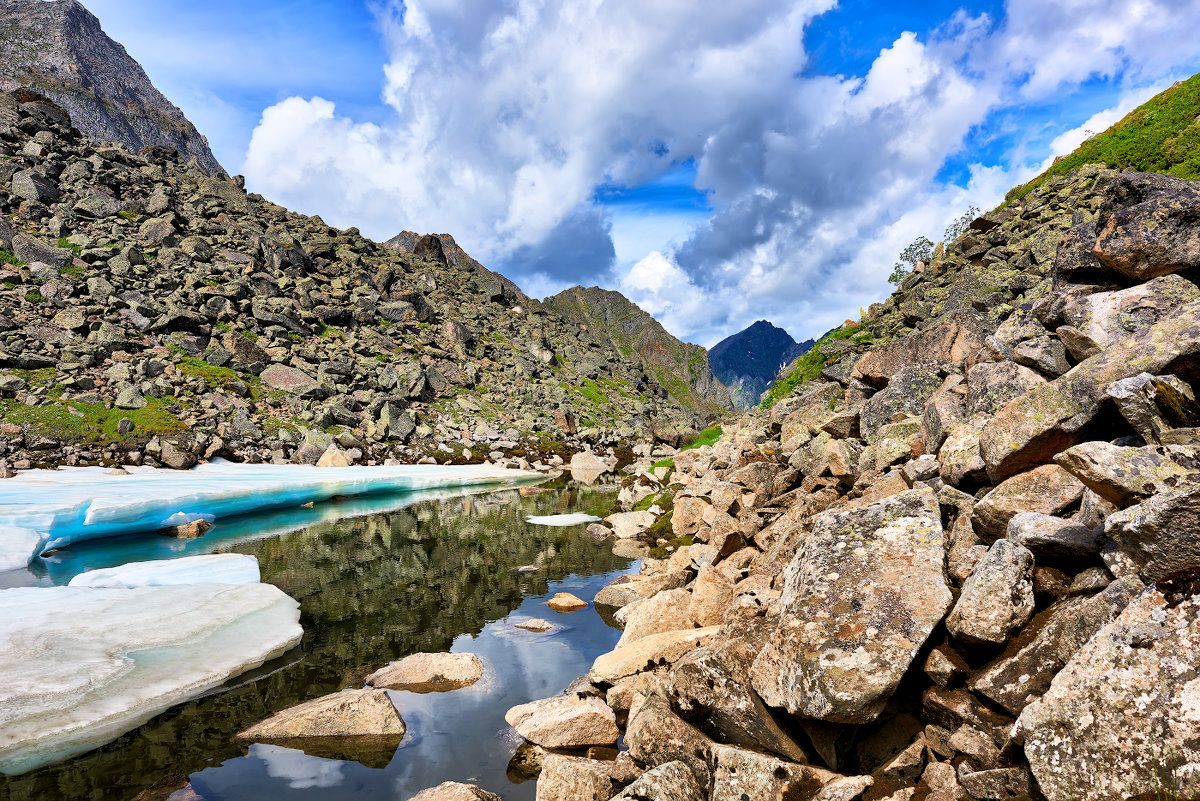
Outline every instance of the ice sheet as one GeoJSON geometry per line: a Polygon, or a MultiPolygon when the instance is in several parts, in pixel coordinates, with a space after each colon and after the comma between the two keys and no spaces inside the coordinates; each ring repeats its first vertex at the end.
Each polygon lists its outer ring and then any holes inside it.
{"type": "MultiPolygon", "coordinates": [[[[156,530],[167,525],[169,520],[228,517],[262,509],[293,506],[344,496],[476,485],[512,485],[539,478],[538,474],[483,465],[463,466],[412,465],[408,466],[326,468],[302,465],[250,465],[215,462],[186,471],[146,468],[115,476],[106,468],[71,468],[27,471],[0,482],[0,526],[30,529],[44,536],[41,550],[61,548],[82,540],[156,530]]],[[[0,534],[0,552],[7,552],[19,545],[14,535],[0,534]]]]}
{"type": "Polygon", "coordinates": [[[592,515],[580,513],[574,513],[572,514],[565,514],[545,516],[530,516],[526,517],[526,522],[539,525],[565,527],[600,521],[602,519],[592,515]]]}
{"type": "Polygon", "coordinates": [[[7,571],[25,568],[29,562],[33,558],[40,552],[44,537],[36,531],[27,528],[12,526],[0,525],[0,573],[7,571]]]}
{"type": "Polygon", "coordinates": [[[83,587],[23,588],[0,591],[0,722],[0,771],[11,776],[100,746],[174,705],[197,696],[287,651],[300,641],[299,604],[274,586],[262,584],[232,585],[206,584],[128,589],[96,589],[83,587]]]}
{"type": "Polygon", "coordinates": [[[185,557],[174,559],[137,562],[82,573],[71,580],[68,587],[123,588],[199,584],[255,584],[261,580],[258,562],[254,556],[228,553],[185,557]]]}

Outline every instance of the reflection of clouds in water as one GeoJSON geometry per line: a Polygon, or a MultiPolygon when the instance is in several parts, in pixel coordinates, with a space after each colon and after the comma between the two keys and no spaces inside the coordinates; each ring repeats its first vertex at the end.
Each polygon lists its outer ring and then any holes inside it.
{"type": "Polygon", "coordinates": [[[272,745],[256,744],[250,747],[250,755],[261,760],[265,763],[268,775],[275,778],[288,780],[290,788],[297,789],[334,787],[343,783],[342,762],[309,756],[301,751],[272,745]]]}

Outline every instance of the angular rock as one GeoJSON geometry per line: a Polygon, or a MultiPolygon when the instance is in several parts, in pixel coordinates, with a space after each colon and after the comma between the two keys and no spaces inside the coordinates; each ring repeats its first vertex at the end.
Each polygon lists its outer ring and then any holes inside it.
{"type": "Polygon", "coordinates": [[[635,641],[649,635],[680,630],[689,630],[695,628],[693,619],[690,613],[692,594],[689,590],[680,588],[662,591],[649,598],[632,603],[624,607],[615,615],[615,619],[624,625],[624,633],[615,647],[619,648],[629,645],[635,641]]]}
{"type": "Polygon", "coordinates": [[[619,539],[626,539],[640,536],[656,522],[657,516],[649,511],[642,510],[638,511],[615,513],[604,519],[612,526],[615,536],[619,539]]]}
{"type": "Polygon", "coordinates": [[[602,700],[592,697],[584,698],[574,695],[566,695],[522,704],[508,710],[504,718],[522,737],[538,745],[548,748],[576,748],[597,745],[613,745],[620,735],[613,712],[602,700]]]}
{"type": "Polygon", "coordinates": [[[1051,515],[1061,513],[1081,500],[1085,486],[1074,476],[1057,465],[1044,465],[1027,472],[1009,478],[994,489],[975,505],[972,516],[972,520],[975,531],[985,542],[992,542],[1005,535],[1009,521],[1017,514],[1024,512],[1035,512],[1051,515]]]}
{"type": "Polygon", "coordinates": [[[1190,182],[1174,178],[1175,186],[1161,188],[1139,203],[1112,211],[1103,223],[1093,250],[1094,255],[1106,268],[1132,279],[1143,281],[1200,265],[1200,234],[1196,229],[1195,221],[1200,212],[1200,196],[1190,182]]]}
{"type": "Polygon", "coordinates": [[[1077,797],[1081,787],[1097,798],[1152,797],[1164,787],[1179,789],[1178,798],[1191,798],[1197,793],[1197,768],[1200,764],[1200,716],[1197,712],[1200,666],[1200,606],[1194,597],[1200,591],[1194,570],[1141,592],[1114,621],[1100,630],[1059,672],[1047,693],[1024,709],[1017,724],[1024,739],[1024,752],[1042,793],[1051,801],[1068,801],[1077,797]]]}
{"type": "Polygon", "coordinates": [[[936,367],[916,365],[903,368],[890,378],[886,388],[874,394],[864,403],[860,416],[860,426],[863,438],[870,444],[875,441],[881,428],[892,420],[895,415],[918,416],[923,414],[926,403],[941,385],[943,381],[936,367]]]}
{"type": "Polygon", "coordinates": [[[1115,581],[1102,592],[1092,597],[1067,599],[1039,614],[1002,655],[975,673],[968,684],[973,691],[987,698],[1014,715],[1019,715],[1028,705],[1046,692],[1056,674],[1095,634],[1101,627],[1110,623],[1143,588],[1141,582],[1132,578],[1115,581]]]}
{"type": "Polygon", "coordinates": [[[979,443],[991,479],[1000,481],[1030,467],[1047,462],[1054,455],[1078,442],[1106,399],[1105,390],[1112,382],[1144,372],[1159,374],[1174,362],[1193,359],[1200,354],[1200,328],[1195,323],[1200,317],[1200,302],[1193,302],[1180,307],[1162,317],[1158,322],[1082,362],[1060,378],[1030,390],[1001,409],[984,431],[979,443]]]}
{"type": "Polygon", "coordinates": [[[886,386],[896,374],[915,364],[939,365],[943,364],[960,365],[983,345],[986,323],[978,317],[970,314],[957,314],[941,320],[927,330],[871,349],[856,363],[852,375],[875,386],[886,386]]]}
{"type": "Polygon", "coordinates": [[[1046,379],[1036,372],[1008,360],[990,363],[980,363],[971,367],[967,374],[968,391],[967,400],[967,410],[970,415],[984,414],[992,415],[1007,403],[1023,394],[1029,389],[1046,383],[1046,379]]]}
{"type": "Polygon", "coordinates": [[[980,451],[980,441],[984,420],[980,418],[955,427],[948,433],[939,452],[940,472],[942,480],[954,487],[973,487],[987,481],[986,465],[980,451]]]}
{"type": "Polygon", "coordinates": [[[484,668],[483,662],[477,655],[469,653],[417,653],[391,663],[366,677],[365,683],[372,687],[419,692],[438,692],[472,686],[482,677],[484,668]]]}
{"type": "Polygon", "coordinates": [[[627,646],[597,657],[589,673],[589,679],[596,684],[611,684],[622,678],[661,666],[673,664],[690,652],[706,644],[720,633],[721,626],[714,626],[690,631],[677,631],[647,636],[627,646]]]}
{"type": "Polygon", "coordinates": [[[991,547],[988,553],[964,584],[959,599],[946,619],[946,626],[952,635],[968,643],[997,645],[1004,643],[1012,632],[1024,625],[1032,615],[1034,608],[1034,596],[1032,576],[1033,556],[1026,548],[1006,539],[999,539],[991,547]]]}
{"type": "Polygon", "coordinates": [[[795,799],[811,799],[821,788],[845,777],[818,767],[786,761],[752,751],[723,744],[711,745],[713,771],[712,801],[741,801],[748,798],[757,801],[791,801],[795,799]]]}
{"type": "Polygon", "coordinates": [[[1157,278],[1122,291],[1096,293],[1072,300],[1065,305],[1063,315],[1068,325],[1086,337],[1102,350],[1111,346],[1128,336],[1148,328],[1168,313],[1188,303],[1200,301],[1200,288],[1180,276],[1171,275],[1157,278]]]}
{"type": "Polygon", "coordinates": [[[1080,559],[1095,555],[1099,552],[1098,530],[1070,520],[1034,512],[1016,514],[1008,523],[1006,538],[1027,548],[1036,556],[1052,558],[1069,558],[1080,559]]]}
{"type": "Polygon", "coordinates": [[[475,785],[456,782],[446,782],[434,787],[423,790],[412,797],[409,801],[502,801],[501,797],[493,793],[488,792],[475,785]]]}
{"type": "Polygon", "coordinates": [[[1110,515],[1105,524],[1105,534],[1119,545],[1122,551],[1133,561],[1143,579],[1149,582],[1157,581],[1167,575],[1200,564],[1200,493],[1196,485],[1164,491],[1141,503],[1110,515]]]}
{"type": "Polygon", "coordinates": [[[320,382],[298,369],[284,365],[274,364],[262,371],[260,377],[267,386],[295,395],[304,397],[316,394],[321,388],[320,382]]]}
{"type": "Polygon", "coordinates": [[[1200,427],[1200,410],[1191,387],[1173,375],[1153,376],[1148,373],[1143,373],[1133,377],[1114,382],[1107,387],[1106,394],[1113,399],[1124,418],[1147,443],[1164,444],[1163,436],[1173,429],[1200,427]]]}
{"type": "Polygon", "coordinates": [[[709,749],[713,744],[712,740],[674,714],[666,700],[656,693],[652,693],[636,712],[632,711],[625,735],[625,742],[628,746],[630,755],[640,763],[655,767],[676,761],[685,763],[701,786],[706,787],[710,785],[711,771],[709,764],[709,749]]]}
{"type": "Polygon", "coordinates": [[[541,762],[541,770],[537,780],[537,801],[607,801],[613,796],[613,780],[605,764],[597,760],[553,754],[546,754],[541,762]]]}
{"type": "Polygon", "coordinates": [[[657,766],[645,773],[618,795],[613,797],[613,801],[705,801],[706,796],[692,771],[681,760],[657,766]]]}
{"type": "Polygon", "coordinates": [[[922,437],[929,452],[937,453],[951,430],[966,421],[965,380],[962,375],[956,373],[947,376],[943,383],[927,401],[922,419],[922,437]]]}
{"type": "Polygon", "coordinates": [[[381,737],[394,738],[397,744],[406,732],[405,724],[384,689],[366,688],[333,693],[278,712],[271,717],[238,733],[235,738],[243,741],[264,742],[329,737],[381,737]]]}
{"type": "Polygon", "coordinates": [[[812,533],[803,539],[786,571],[780,625],[753,665],[752,686],[769,705],[786,708],[791,713],[834,722],[861,723],[875,719],[900,682],[922,644],[949,609],[953,597],[943,578],[946,549],[937,499],[930,490],[912,490],[856,510],[823,513],[813,521],[812,533]]]}
{"type": "Polygon", "coordinates": [[[1077,445],[1057,455],[1055,461],[1096,494],[1120,508],[1136,503],[1157,493],[1179,487],[1200,485],[1200,446],[1169,446],[1123,447],[1100,441],[1077,445]]]}

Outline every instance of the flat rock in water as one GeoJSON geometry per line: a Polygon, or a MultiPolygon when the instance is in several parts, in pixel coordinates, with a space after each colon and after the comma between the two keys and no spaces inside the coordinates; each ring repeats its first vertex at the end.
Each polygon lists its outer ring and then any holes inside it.
{"type": "Polygon", "coordinates": [[[790,713],[839,723],[864,723],[875,719],[897,687],[920,648],[951,606],[952,596],[944,577],[946,548],[937,498],[928,489],[908,491],[860,509],[819,514],[785,571],[781,623],[753,664],[752,686],[768,705],[786,708],[790,713]]]}
{"type": "Polygon", "coordinates": [[[114,588],[204,584],[255,584],[261,581],[258,562],[254,556],[230,553],[184,557],[177,559],[127,563],[120,566],[89,571],[80,574],[71,579],[69,586],[75,587],[114,588]]]}
{"type": "Polygon", "coordinates": [[[584,698],[574,695],[566,695],[532,702],[511,708],[504,718],[523,738],[546,748],[575,748],[596,745],[613,745],[620,735],[613,711],[602,700],[592,697],[584,698]]]}
{"type": "Polygon", "coordinates": [[[284,653],[301,640],[298,603],[272,585],[199,585],[121,589],[74,587],[9,589],[0,593],[0,675],[6,677],[0,689],[0,772],[16,774],[93,749],[138,726],[168,708],[221,685],[225,681],[284,653]],[[129,654],[154,650],[154,660],[133,660],[129,654]]]}
{"type": "Polygon", "coordinates": [[[438,692],[457,689],[473,685],[482,677],[484,669],[483,661],[476,655],[469,653],[417,653],[392,663],[370,675],[365,680],[369,686],[415,692],[438,692]]]}
{"type": "Polygon", "coordinates": [[[398,743],[407,730],[385,689],[366,688],[333,693],[278,712],[271,717],[236,734],[238,740],[258,742],[283,741],[330,737],[394,737],[398,743]]]}
{"type": "Polygon", "coordinates": [[[456,782],[446,782],[435,787],[424,790],[412,797],[409,801],[502,801],[501,797],[482,789],[475,785],[456,782]]]}
{"type": "Polygon", "coordinates": [[[572,612],[577,611],[586,607],[587,603],[570,593],[560,592],[551,598],[547,603],[550,608],[559,612],[572,612]]]}
{"type": "Polygon", "coordinates": [[[547,620],[536,618],[526,618],[512,623],[513,627],[527,631],[538,633],[544,633],[556,630],[562,627],[547,620]]]}

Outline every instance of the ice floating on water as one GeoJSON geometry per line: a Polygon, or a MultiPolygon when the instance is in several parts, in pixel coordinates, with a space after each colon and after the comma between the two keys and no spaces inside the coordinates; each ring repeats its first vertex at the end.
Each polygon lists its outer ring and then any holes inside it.
{"type": "Polygon", "coordinates": [[[0,525],[0,573],[7,571],[25,568],[30,560],[36,556],[40,551],[44,537],[35,530],[14,526],[0,525]]]}
{"type": "Polygon", "coordinates": [[[263,584],[236,585],[203,584],[129,589],[96,589],[85,587],[23,588],[0,591],[0,726],[0,772],[13,775],[90,750],[134,728],[172,706],[197,696],[285,652],[300,641],[299,604],[277,588],[263,584]]]}
{"type": "Polygon", "coordinates": [[[565,527],[600,521],[602,519],[592,515],[581,513],[574,513],[572,514],[565,514],[545,516],[526,516],[526,522],[539,525],[565,527]]]}
{"type": "Polygon", "coordinates": [[[42,539],[37,551],[60,548],[83,540],[156,530],[182,520],[215,519],[267,508],[293,506],[345,496],[488,484],[516,484],[540,477],[535,473],[485,466],[441,466],[427,465],[327,468],[302,465],[251,465],[214,462],[186,471],[146,468],[115,476],[106,468],[72,468],[28,471],[0,482],[0,560],[13,561],[28,541],[28,535],[12,528],[36,531],[42,539]]]}
{"type": "Polygon", "coordinates": [[[126,563],[120,566],[95,570],[79,574],[70,581],[68,587],[127,588],[177,585],[212,584],[238,585],[259,583],[261,577],[257,558],[249,555],[228,553],[185,557],[174,559],[126,563]]]}

